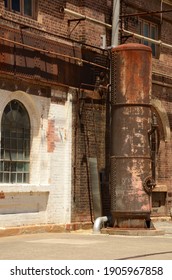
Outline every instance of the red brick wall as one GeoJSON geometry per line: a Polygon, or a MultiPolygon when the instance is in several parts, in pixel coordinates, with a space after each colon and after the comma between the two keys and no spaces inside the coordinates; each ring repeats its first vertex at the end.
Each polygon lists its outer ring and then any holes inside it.
{"type": "MultiPolygon", "coordinates": [[[[5,17],[9,18],[24,24],[30,24],[33,26],[41,28],[48,31],[59,35],[68,36],[68,19],[76,19],[77,17],[69,15],[65,13],[60,13],[60,8],[63,7],[84,15],[88,17],[92,17],[98,20],[105,21],[110,24],[111,20],[111,1],[106,0],[98,1],[82,1],[56,1],[46,0],[48,1],[40,0],[38,1],[37,14],[37,19],[35,20],[12,13],[4,9],[4,1],[0,0],[0,9],[5,17]]],[[[111,33],[103,27],[93,24],[86,20],[79,23],[75,29],[74,27],[77,22],[70,22],[70,31],[74,28],[73,32],[72,32],[70,37],[77,40],[82,40],[88,43],[96,46],[100,46],[101,42],[100,35],[102,34],[111,33]]]]}
{"type": "MultiPolygon", "coordinates": [[[[88,161],[89,157],[93,157],[97,158],[98,162],[98,171],[100,176],[100,172],[105,170],[105,148],[106,150],[105,141],[106,111],[104,100],[94,100],[92,104],[91,99],[87,100],[79,100],[77,96],[75,105],[73,107],[73,165],[74,169],[73,176],[73,185],[72,190],[73,198],[73,202],[72,221],[93,221],[93,212],[91,185],[89,173],[89,165],[88,161]]],[[[105,197],[104,203],[106,199],[105,197]]]]}

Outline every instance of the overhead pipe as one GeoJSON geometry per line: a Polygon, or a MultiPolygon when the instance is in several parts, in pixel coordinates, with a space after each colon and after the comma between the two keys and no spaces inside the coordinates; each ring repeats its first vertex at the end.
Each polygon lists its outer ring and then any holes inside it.
{"type": "Polygon", "coordinates": [[[112,28],[112,25],[104,22],[102,21],[97,20],[97,19],[86,16],[71,10],[63,7],[61,7],[60,12],[63,12],[68,14],[71,15],[75,16],[75,17],[87,20],[91,22],[93,22],[97,24],[101,25],[110,29],[112,28]]]}
{"type": "Polygon", "coordinates": [[[160,11],[154,11],[146,12],[136,13],[126,14],[120,15],[120,18],[125,18],[135,16],[141,16],[148,15],[161,14],[161,17],[163,13],[168,13],[172,12],[172,9],[164,10],[162,10],[162,6],[160,11]]]}
{"type": "MultiPolygon", "coordinates": [[[[119,6],[120,0],[114,0],[113,11],[113,15],[117,18],[112,20],[112,25],[95,19],[84,15],[71,10],[63,7],[61,7],[60,12],[64,12],[70,15],[76,16],[76,17],[84,19],[101,25],[106,27],[110,29],[112,29],[112,37],[114,33],[115,35],[116,33],[116,38],[111,41],[112,45],[114,42],[114,40],[117,41],[117,30],[115,26],[117,25],[118,26],[119,19],[118,18],[119,10],[119,6]],[[114,31],[114,30],[116,30],[115,34],[114,31]],[[115,14],[114,12],[115,10],[115,14]]],[[[124,29],[118,28],[118,30],[134,37],[138,39],[144,39],[152,43],[172,49],[172,45],[168,44],[165,43],[160,40],[156,40],[139,34],[129,31],[124,29]]],[[[122,17],[120,14],[119,17],[122,17]]]]}
{"type": "Polygon", "coordinates": [[[172,88],[172,84],[170,84],[158,81],[154,80],[153,79],[152,84],[156,84],[164,87],[172,88]]]}
{"type": "Polygon", "coordinates": [[[126,33],[126,34],[131,35],[136,38],[139,39],[145,39],[147,41],[155,44],[158,45],[172,49],[172,45],[168,44],[165,43],[160,40],[156,40],[148,37],[146,37],[142,35],[135,33],[132,32],[124,29],[122,29],[119,31],[126,33]]]}

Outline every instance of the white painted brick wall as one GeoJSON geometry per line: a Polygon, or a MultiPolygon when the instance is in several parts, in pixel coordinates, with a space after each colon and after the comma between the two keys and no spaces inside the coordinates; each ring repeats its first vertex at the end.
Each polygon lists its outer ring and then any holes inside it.
{"type": "MultiPolygon", "coordinates": [[[[0,200],[0,227],[25,225],[47,223],[69,223],[71,215],[71,163],[72,141],[72,95],[68,93],[68,99],[64,105],[51,103],[49,98],[34,96],[28,94],[20,91],[12,92],[0,90],[0,123],[5,106],[13,99],[16,99],[23,103],[27,110],[31,121],[31,151],[30,158],[31,162],[30,167],[30,184],[0,184],[0,192],[3,191],[6,198],[0,200]],[[21,210],[22,204],[30,196],[30,192],[39,194],[33,201],[33,205],[29,205],[30,209],[35,209],[35,203],[39,203],[38,197],[40,198],[42,192],[46,192],[48,195],[47,204],[44,211],[40,210],[36,213],[15,213],[14,206],[11,202],[11,209],[14,213],[12,214],[3,214],[4,207],[10,207],[8,201],[10,202],[11,193],[14,193],[18,199],[18,206],[21,210]],[[48,128],[48,122],[54,119],[55,136],[57,140],[55,144],[53,152],[48,152],[47,134],[48,128]]],[[[6,213],[11,213],[9,209],[6,213]]],[[[31,203],[32,199],[28,201],[31,203]]]]}

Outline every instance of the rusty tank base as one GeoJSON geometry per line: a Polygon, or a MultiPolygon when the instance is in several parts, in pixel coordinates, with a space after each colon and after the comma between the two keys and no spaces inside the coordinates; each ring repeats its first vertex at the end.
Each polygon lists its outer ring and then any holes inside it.
{"type": "Polygon", "coordinates": [[[112,214],[111,228],[110,226],[106,228],[102,228],[101,231],[102,234],[116,235],[137,236],[155,236],[164,235],[165,231],[157,229],[155,227],[152,221],[150,216],[150,212],[122,212],[114,211],[112,214]]]}
{"type": "Polygon", "coordinates": [[[117,235],[130,236],[157,236],[164,235],[165,233],[165,231],[156,229],[154,228],[144,228],[146,229],[140,228],[122,228],[109,227],[101,229],[101,234],[117,235]]]}
{"type": "Polygon", "coordinates": [[[128,218],[129,219],[123,218],[119,218],[121,219],[117,219],[112,227],[102,228],[101,231],[102,234],[116,235],[135,236],[155,236],[164,235],[165,233],[165,231],[161,230],[155,228],[151,220],[142,219],[138,219],[128,218]]]}

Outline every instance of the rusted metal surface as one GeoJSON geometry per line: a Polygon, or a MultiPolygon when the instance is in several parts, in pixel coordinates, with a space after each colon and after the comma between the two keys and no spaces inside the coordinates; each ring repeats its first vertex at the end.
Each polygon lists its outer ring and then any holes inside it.
{"type": "Polygon", "coordinates": [[[118,227],[144,227],[145,219],[149,218],[150,210],[150,196],[144,191],[143,183],[146,177],[150,176],[151,172],[151,166],[150,151],[148,137],[148,131],[150,127],[151,110],[150,109],[151,77],[151,51],[149,47],[136,44],[126,44],[113,49],[112,52],[112,114],[111,151],[111,210],[114,222],[118,227]]]}

